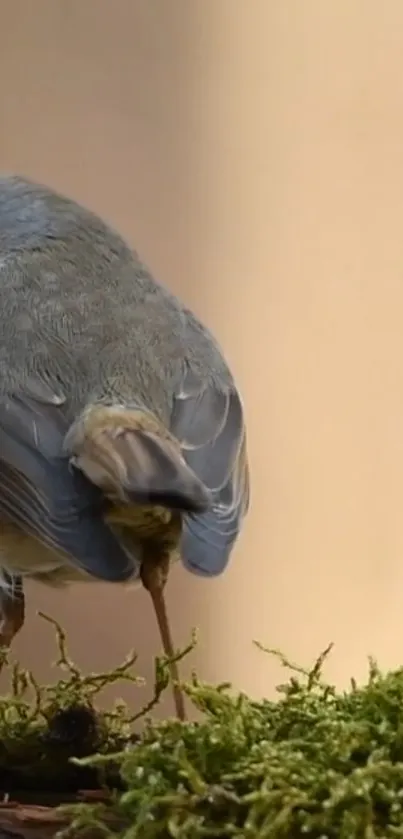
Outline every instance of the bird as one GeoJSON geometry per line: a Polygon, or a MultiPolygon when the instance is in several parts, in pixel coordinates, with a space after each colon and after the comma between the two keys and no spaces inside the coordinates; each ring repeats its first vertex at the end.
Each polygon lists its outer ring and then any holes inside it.
{"type": "Polygon", "coordinates": [[[29,578],[52,587],[65,587],[76,581],[100,581],[124,585],[143,585],[152,598],[165,654],[171,664],[176,713],[180,719],[186,718],[164,596],[170,565],[179,559],[189,572],[207,578],[219,577],[226,569],[250,506],[250,472],[243,400],[221,347],[209,329],[169,289],[155,279],[138,254],[112,226],[89,208],[52,188],[18,174],[0,175],[0,646],[8,648],[25,622],[24,582],[29,578]]]}

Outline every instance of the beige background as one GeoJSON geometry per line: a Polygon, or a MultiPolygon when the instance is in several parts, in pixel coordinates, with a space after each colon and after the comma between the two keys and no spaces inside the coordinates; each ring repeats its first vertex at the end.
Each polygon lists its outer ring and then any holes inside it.
{"type": "MultiPolygon", "coordinates": [[[[331,639],[337,643],[328,671],[340,682],[365,672],[367,652],[376,654],[385,666],[401,663],[403,643],[403,11],[401,0],[304,0],[254,0],[250,3],[214,0],[2,0],[0,32],[0,168],[31,175],[80,199],[112,221],[135,245],[158,276],[192,305],[216,332],[238,376],[247,407],[253,479],[253,510],[231,567],[222,579],[206,583],[176,568],[168,592],[177,642],[186,642],[191,626],[201,627],[200,649],[192,660],[206,679],[229,679],[257,695],[272,689],[280,673],[252,647],[252,638],[280,647],[301,662],[309,662],[331,639]]],[[[31,587],[29,621],[17,645],[23,661],[48,677],[54,653],[52,635],[34,614],[44,607],[65,624],[74,656],[85,669],[114,664],[134,645],[140,652],[139,671],[150,677],[152,656],[160,647],[147,596],[98,587],[74,589],[64,597],[31,587]]]]}

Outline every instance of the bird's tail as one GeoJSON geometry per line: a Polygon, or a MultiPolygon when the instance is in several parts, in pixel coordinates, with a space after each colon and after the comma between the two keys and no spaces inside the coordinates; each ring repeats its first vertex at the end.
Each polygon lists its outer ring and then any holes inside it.
{"type": "Polygon", "coordinates": [[[121,407],[96,404],[88,407],[69,429],[65,439],[65,446],[76,468],[80,470],[109,497],[127,504],[156,505],[189,513],[203,512],[209,507],[210,497],[206,488],[183,458],[179,444],[158,421],[153,414],[121,407]]]}

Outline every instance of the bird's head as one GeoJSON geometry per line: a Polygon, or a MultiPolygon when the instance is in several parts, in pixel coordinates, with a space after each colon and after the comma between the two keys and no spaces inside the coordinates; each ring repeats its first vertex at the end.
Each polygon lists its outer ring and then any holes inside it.
{"type": "Polygon", "coordinates": [[[65,437],[64,446],[74,466],[85,474],[90,481],[101,489],[107,497],[118,505],[155,506],[190,513],[200,513],[208,509],[210,502],[209,492],[183,458],[179,444],[164,426],[150,413],[121,406],[96,405],[88,406],[71,426],[65,437]]]}
{"type": "Polygon", "coordinates": [[[64,445],[74,467],[84,474],[89,481],[100,489],[108,500],[105,510],[105,520],[121,541],[126,550],[131,550],[138,558],[144,542],[162,543],[174,551],[180,539],[183,513],[194,515],[204,512],[210,504],[209,492],[184,460],[178,443],[153,414],[120,406],[96,405],[89,405],[71,426],[65,438],[64,445]]]}

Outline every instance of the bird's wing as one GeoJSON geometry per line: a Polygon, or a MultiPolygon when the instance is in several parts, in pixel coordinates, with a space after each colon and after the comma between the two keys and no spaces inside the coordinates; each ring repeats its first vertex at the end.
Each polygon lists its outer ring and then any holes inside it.
{"type": "Polygon", "coordinates": [[[32,389],[36,397],[22,395],[0,396],[0,542],[1,538],[1,523],[12,523],[28,535],[33,536],[49,548],[64,552],[72,563],[97,578],[107,581],[122,582],[131,575],[130,561],[102,518],[103,501],[101,492],[87,480],[85,476],[71,466],[62,449],[66,423],[57,400],[47,400],[42,388],[32,389]]]}
{"type": "Polygon", "coordinates": [[[233,385],[220,389],[215,384],[203,381],[188,368],[175,396],[170,430],[180,442],[185,460],[212,493],[212,505],[206,513],[185,518],[182,546],[182,556],[185,566],[194,573],[206,576],[218,576],[225,568],[249,506],[249,474],[243,406],[238,392],[233,385]]]}

